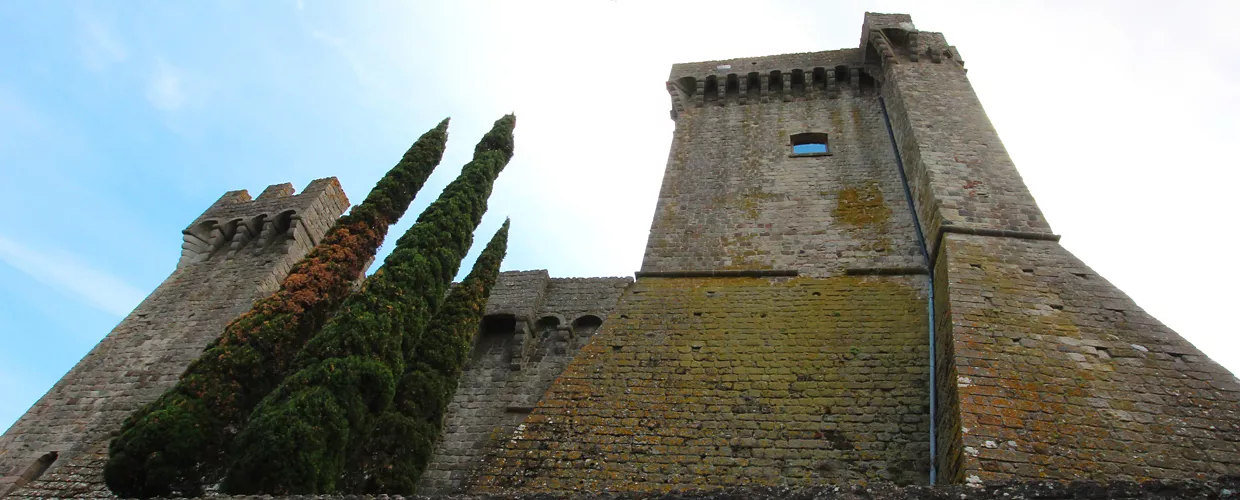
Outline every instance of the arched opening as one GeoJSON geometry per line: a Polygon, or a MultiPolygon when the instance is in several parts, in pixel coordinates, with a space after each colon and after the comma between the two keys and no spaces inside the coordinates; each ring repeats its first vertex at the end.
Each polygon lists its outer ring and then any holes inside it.
{"type": "Polygon", "coordinates": [[[757,72],[750,72],[747,77],[747,95],[752,98],[758,98],[761,94],[761,75],[757,72]]]}
{"type": "Polygon", "coordinates": [[[774,70],[769,73],[768,87],[770,93],[782,93],[783,89],[783,79],[782,72],[778,70],[774,70]]]}
{"type": "Polygon", "coordinates": [[[558,328],[561,322],[559,318],[554,316],[544,316],[536,321],[535,326],[537,334],[540,338],[547,337],[558,328]]]}
{"type": "Polygon", "coordinates": [[[849,70],[847,66],[841,65],[835,67],[834,72],[834,76],[837,83],[847,85],[849,81],[849,70]]]}
{"type": "Polygon", "coordinates": [[[827,73],[825,68],[821,67],[817,67],[812,70],[811,79],[812,87],[821,91],[827,89],[827,73]]]}
{"type": "Polygon", "coordinates": [[[739,77],[735,74],[730,74],[726,76],[725,96],[730,99],[735,99],[739,94],[739,77]]]}
{"type": "Polygon", "coordinates": [[[806,85],[804,72],[800,69],[795,69],[792,71],[791,82],[791,91],[793,95],[798,96],[804,95],[806,85]]]}
{"type": "Polygon", "coordinates": [[[512,357],[509,346],[517,326],[516,316],[509,314],[484,315],[482,322],[481,331],[472,350],[470,365],[476,365],[484,359],[489,359],[488,363],[493,363],[496,359],[508,364],[512,357]]]}
{"type": "Polygon", "coordinates": [[[601,327],[602,319],[594,315],[584,315],[574,320],[572,324],[573,333],[577,337],[588,337],[592,335],[601,327]]]}
{"type": "Polygon", "coordinates": [[[706,78],[704,88],[704,99],[707,101],[713,101],[718,99],[718,83],[716,75],[711,75],[706,78]]]}

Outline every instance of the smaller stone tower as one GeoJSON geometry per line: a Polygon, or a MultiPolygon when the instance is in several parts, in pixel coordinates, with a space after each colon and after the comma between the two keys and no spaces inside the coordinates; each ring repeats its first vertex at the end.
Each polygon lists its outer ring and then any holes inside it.
{"type": "Polygon", "coordinates": [[[44,496],[65,497],[108,494],[102,482],[82,478],[99,478],[109,440],[126,416],[173,385],[188,364],[221,333],[226,323],[247,310],[257,299],[274,292],[293,264],[311,249],[349,204],[336,178],[315,179],[300,195],[288,183],[269,186],[255,200],[244,190],[227,192],[184,230],[181,258],[171,275],[99,343],[0,438],[0,497],[23,486],[44,496]]]}

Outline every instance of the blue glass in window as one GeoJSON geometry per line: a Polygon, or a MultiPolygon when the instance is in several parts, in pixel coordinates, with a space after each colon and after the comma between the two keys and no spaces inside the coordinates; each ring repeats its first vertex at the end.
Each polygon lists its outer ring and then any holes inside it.
{"type": "Polygon", "coordinates": [[[822,143],[809,143],[807,144],[797,144],[793,146],[793,153],[796,154],[819,153],[827,153],[827,145],[822,143]]]}

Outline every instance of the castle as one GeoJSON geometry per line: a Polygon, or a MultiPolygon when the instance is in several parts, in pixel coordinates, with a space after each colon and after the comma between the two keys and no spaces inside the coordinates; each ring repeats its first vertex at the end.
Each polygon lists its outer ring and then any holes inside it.
{"type": "MultiPolygon", "coordinates": [[[[977,483],[1003,479],[1177,479],[1240,472],[1240,382],[1061,247],[996,134],[967,79],[960,54],[940,33],[917,31],[908,15],[867,13],[858,48],[674,65],[667,83],[676,128],[641,270],[632,278],[551,278],[546,271],[505,272],[496,287],[433,459],[418,491],[425,493],[478,492],[656,491],[748,485],[977,483]]],[[[182,257],[169,277],[0,438],[0,497],[108,497],[100,472],[110,437],[129,413],[162,393],[230,320],[277,287],[292,264],[310,249],[350,203],[334,179],[319,179],[297,195],[288,184],[270,186],[253,200],[245,191],[228,192],[185,229],[182,257]]]]}

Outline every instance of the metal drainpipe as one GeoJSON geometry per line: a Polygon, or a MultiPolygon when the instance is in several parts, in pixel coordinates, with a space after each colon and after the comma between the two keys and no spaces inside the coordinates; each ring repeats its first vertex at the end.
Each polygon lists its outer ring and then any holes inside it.
{"type": "Polygon", "coordinates": [[[930,460],[929,477],[931,486],[935,484],[937,471],[936,460],[937,455],[936,428],[937,423],[936,416],[937,391],[936,374],[936,353],[934,276],[934,263],[930,262],[930,258],[925,239],[916,210],[914,201],[884,99],[880,96],[879,101],[888,134],[890,139],[906,198],[915,227],[921,252],[927,268],[928,282],[929,359],[929,381],[930,389],[929,402],[930,424],[929,428],[930,436],[930,460]]]}

